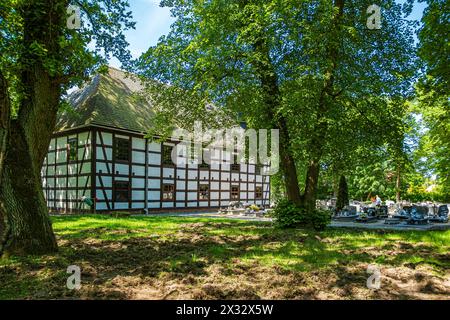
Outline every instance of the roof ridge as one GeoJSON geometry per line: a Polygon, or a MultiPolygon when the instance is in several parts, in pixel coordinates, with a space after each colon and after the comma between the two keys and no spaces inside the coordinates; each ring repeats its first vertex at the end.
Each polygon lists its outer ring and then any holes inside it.
{"type": "Polygon", "coordinates": [[[112,69],[117,71],[124,72],[124,73],[127,72],[128,72],[128,71],[120,69],[121,68],[118,68],[108,65],[108,69],[112,69]]]}
{"type": "Polygon", "coordinates": [[[109,66],[107,73],[97,73],[92,79],[79,89],[70,94],[67,101],[72,104],[75,113],[63,112],[59,118],[56,130],[61,131],[82,125],[87,125],[96,122],[110,125],[119,128],[136,131],[145,132],[149,130],[154,114],[149,101],[144,101],[140,99],[134,99],[134,94],[145,88],[141,79],[135,74],[109,66]]]}

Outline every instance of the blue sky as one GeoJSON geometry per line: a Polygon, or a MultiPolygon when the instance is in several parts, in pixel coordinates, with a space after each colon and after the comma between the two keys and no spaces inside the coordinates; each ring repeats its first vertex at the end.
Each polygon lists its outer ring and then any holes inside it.
{"type": "MultiPolygon", "coordinates": [[[[126,38],[130,45],[129,49],[134,58],[137,58],[151,46],[155,45],[160,37],[168,33],[173,19],[168,8],[161,8],[159,5],[160,0],[130,0],[130,6],[136,26],[135,30],[130,30],[126,32],[126,38]]],[[[426,5],[425,3],[419,3],[416,1],[414,5],[414,9],[409,19],[420,20],[424,9],[426,5]]],[[[111,66],[119,68],[120,64],[115,58],[110,61],[111,66]]],[[[398,2],[402,3],[406,0],[399,1],[398,2]]]]}
{"type": "MultiPolygon", "coordinates": [[[[168,33],[170,29],[170,25],[174,20],[171,16],[169,8],[161,8],[159,5],[160,0],[130,0],[130,8],[133,14],[133,19],[136,23],[136,28],[133,30],[128,30],[125,34],[130,46],[129,48],[133,57],[137,58],[151,46],[155,45],[160,37],[168,33]]],[[[111,66],[119,68],[120,64],[115,58],[110,61],[111,66]]]]}

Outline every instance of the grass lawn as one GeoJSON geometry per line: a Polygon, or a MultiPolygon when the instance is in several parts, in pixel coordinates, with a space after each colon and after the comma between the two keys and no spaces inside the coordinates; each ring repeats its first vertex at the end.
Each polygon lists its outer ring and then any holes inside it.
{"type": "Polygon", "coordinates": [[[115,218],[99,215],[52,217],[60,249],[58,254],[41,257],[13,257],[0,261],[0,299],[238,299],[450,299],[450,231],[418,231],[392,232],[332,229],[322,232],[303,230],[276,230],[269,223],[231,220],[181,217],[133,217],[115,218]],[[67,269],[69,265],[80,265],[82,286],[80,290],[66,289],[67,269]],[[377,264],[381,272],[381,288],[377,290],[368,289],[365,282],[370,275],[366,272],[368,264],[377,264]]]}

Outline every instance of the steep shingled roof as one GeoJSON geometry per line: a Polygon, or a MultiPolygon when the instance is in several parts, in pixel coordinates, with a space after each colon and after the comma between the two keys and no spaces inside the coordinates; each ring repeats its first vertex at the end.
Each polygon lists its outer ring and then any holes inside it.
{"type": "Polygon", "coordinates": [[[96,75],[90,83],[70,94],[68,99],[69,103],[73,106],[73,110],[63,112],[60,116],[56,127],[56,131],[61,131],[85,125],[94,124],[110,126],[128,130],[143,132],[147,132],[151,125],[153,115],[151,104],[137,94],[143,87],[141,83],[137,77],[113,68],[109,68],[108,73],[96,75]]]}

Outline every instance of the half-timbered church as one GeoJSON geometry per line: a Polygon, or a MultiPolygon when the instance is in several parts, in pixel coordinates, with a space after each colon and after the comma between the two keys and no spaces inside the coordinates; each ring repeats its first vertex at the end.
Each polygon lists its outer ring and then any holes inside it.
{"type": "Polygon", "coordinates": [[[260,166],[249,164],[227,162],[195,165],[191,164],[175,165],[170,158],[172,149],[176,142],[170,141],[159,143],[145,137],[152,119],[152,109],[150,104],[135,94],[143,88],[138,80],[117,69],[109,68],[108,73],[96,75],[89,84],[71,94],[69,100],[74,109],[61,114],[42,169],[43,187],[48,206],[51,211],[66,212],[75,212],[88,209],[85,199],[95,199],[95,211],[158,211],[195,210],[225,207],[232,201],[237,201],[256,204],[262,207],[269,205],[270,191],[269,177],[260,166]]]}

